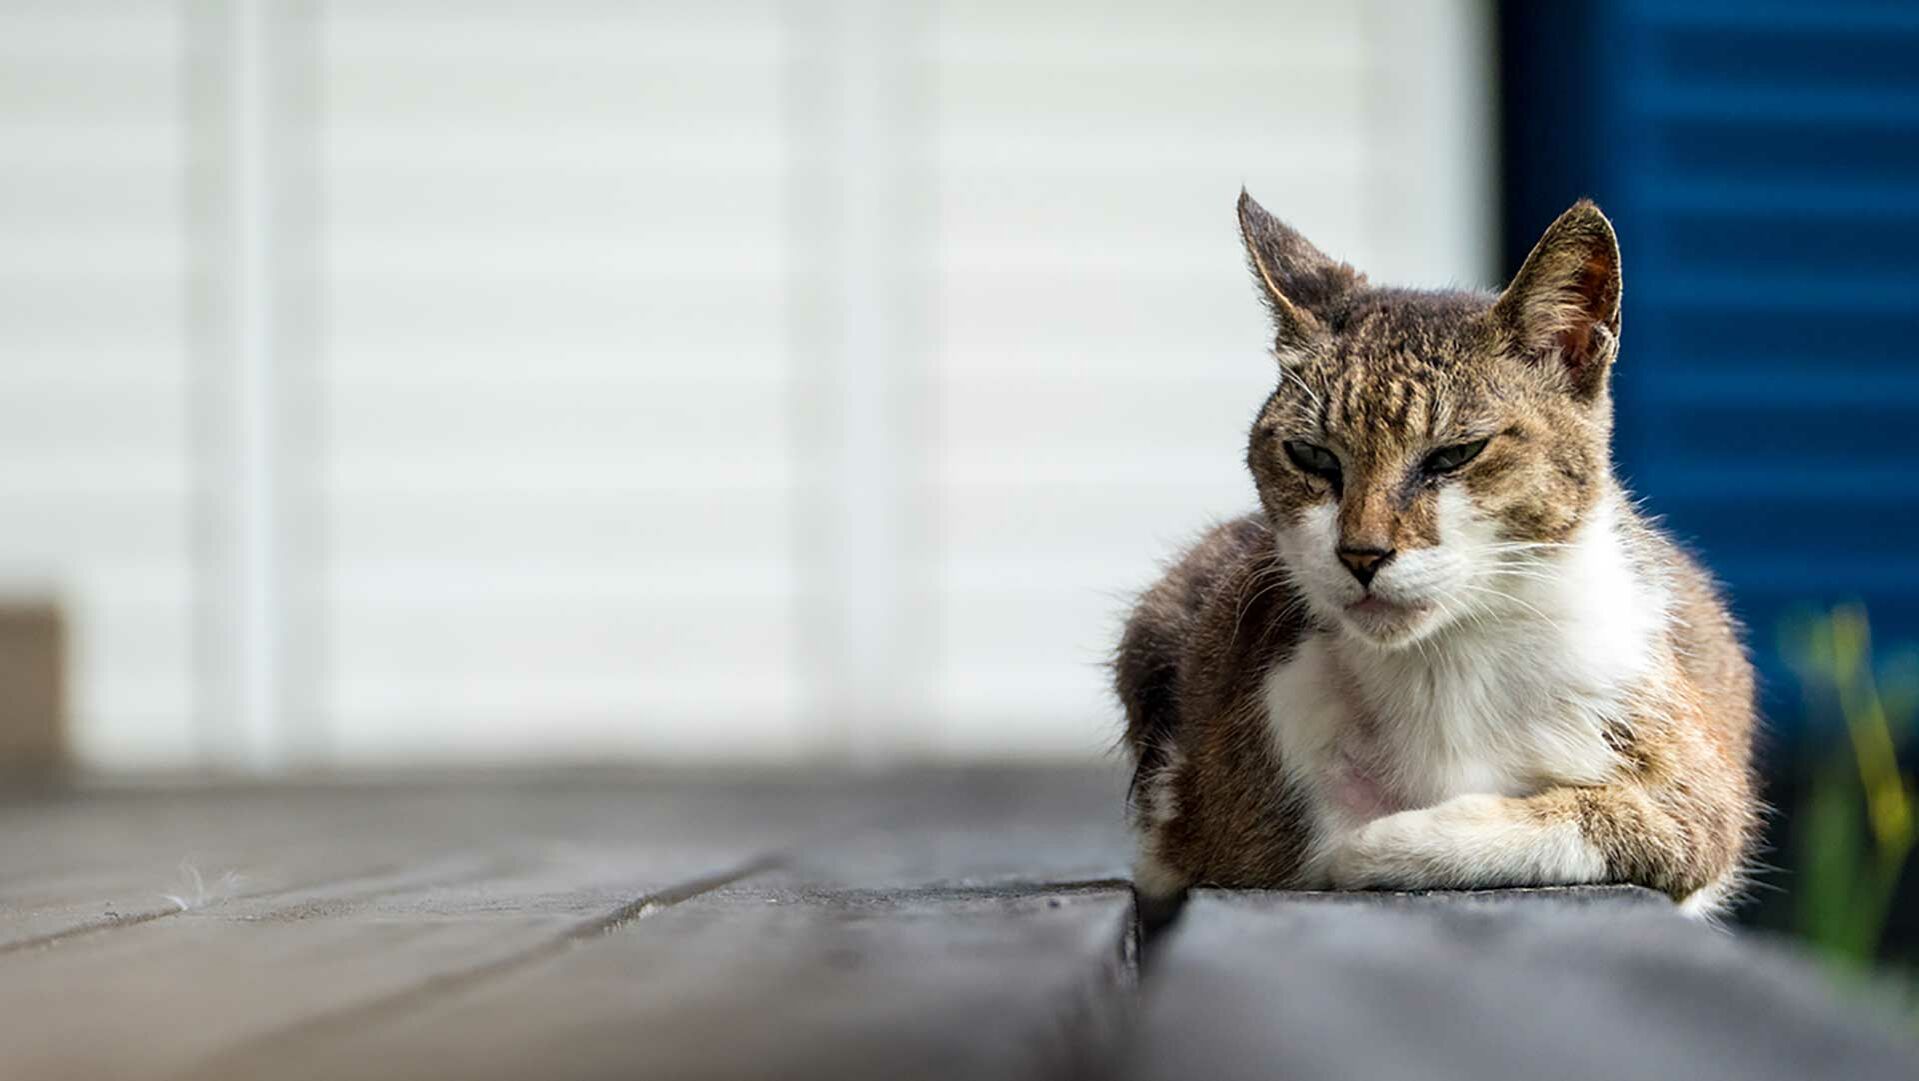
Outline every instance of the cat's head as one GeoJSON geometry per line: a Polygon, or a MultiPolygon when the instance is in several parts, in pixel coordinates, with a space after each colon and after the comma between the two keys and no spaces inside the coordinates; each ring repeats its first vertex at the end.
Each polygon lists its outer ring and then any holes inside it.
{"type": "Polygon", "coordinates": [[[1393,649],[1520,605],[1611,487],[1609,373],[1618,343],[1621,281],[1618,248],[1610,223],[1591,202],[1578,203],[1551,225],[1508,288],[1498,296],[1376,288],[1350,266],[1334,261],[1242,193],[1238,212],[1250,267],[1273,318],[1281,379],[1254,424],[1247,457],[1283,560],[1303,597],[1323,619],[1364,641],[1393,649]]]}

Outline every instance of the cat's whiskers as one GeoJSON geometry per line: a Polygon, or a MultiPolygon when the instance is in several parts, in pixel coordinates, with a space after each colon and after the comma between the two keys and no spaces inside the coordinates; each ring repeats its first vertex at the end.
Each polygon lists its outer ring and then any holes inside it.
{"type": "Polygon", "coordinates": [[[1572,548],[1576,546],[1566,542],[1532,542],[1493,542],[1479,547],[1481,551],[1494,552],[1525,550],[1560,550],[1572,548]]]}
{"type": "Polygon", "coordinates": [[[1558,621],[1530,603],[1510,593],[1488,586],[1476,583],[1462,582],[1458,587],[1511,603],[1523,608],[1541,621],[1557,630],[1564,630],[1558,621]]]}
{"type": "Polygon", "coordinates": [[[1289,379],[1309,398],[1318,412],[1323,414],[1326,408],[1323,401],[1317,393],[1286,365],[1282,363],[1278,368],[1282,383],[1289,379]]]}
{"type": "MultiPolygon", "coordinates": [[[[1290,574],[1283,565],[1275,562],[1248,577],[1248,583],[1242,586],[1241,597],[1236,603],[1235,622],[1229,641],[1236,643],[1246,614],[1262,598],[1277,588],[1290,584],[1290,574]],[[1254,584],[1263,581],[1267,582],[1249,597],[1244,594],[1254,584]]],[[[1303,598],[1297,597],[1282,610],[1281,619],[1290,612],[1296,604],[1303,603],[1303,598]]]]}
{"type": "Polygon", "coordinates": [[[1535,569],[1518,567],[1508,564],[1495,564],[1489,570],[1488,577],[1508,577],[1548,583],[1559,583],[1565,580],[1563,575],[1535,569]]]}

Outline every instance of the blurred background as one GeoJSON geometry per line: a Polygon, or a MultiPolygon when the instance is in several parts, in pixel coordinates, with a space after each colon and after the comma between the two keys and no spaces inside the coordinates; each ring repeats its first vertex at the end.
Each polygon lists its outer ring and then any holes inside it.
{"type": "MultiPolygon", "coordinates": [[[[1628,279],[1617,454],[1632,487],[1728,581],[1764,674],[1781,884],[1809,851],[1857,850],[1833,875],[1885,899],[1873,940],[1910,936],[1911,780],[1899,767],[1919,674],[1919,477],[1909,443],[1919,415],[1919,8],[1894,2],[1135,2],[294,0],[0,0],[0,755],[103,769],[289,770],[568,761],[853,761],[1100,756],[1118,731],[1102,665],[1130,596],[1202,524],[1254,506],[1241,461],[1246,423],[1273,382],[1265,322],[1242,268],[1231,206],[1242,183],[1326,250],[1389,282],[1496,287],[1561,208],[1591,194],[1620,226],[1628,279]]],[[[1755,910],[1779,926],[1815,920],[1787,887],[1755,910]]]]}
{"type": "Polygon", "coordinates": [[[1246,424],[1275,378],[1235,234],[1233,204],[1242,181],[1331,249],[1392,280],[1489,284],[1498,276],[1493,14],[1478,4],[1215,6],[714,2],[0,3],[0,377],[3,582],[57,603],[69,623],[71,746],[91,766],[290,766],[595,758],[798,759],[1101,754],[1118,731],[1103,664],[1130,596],[1204,522],[1253,505],[1241,460],[1246,424]]]}

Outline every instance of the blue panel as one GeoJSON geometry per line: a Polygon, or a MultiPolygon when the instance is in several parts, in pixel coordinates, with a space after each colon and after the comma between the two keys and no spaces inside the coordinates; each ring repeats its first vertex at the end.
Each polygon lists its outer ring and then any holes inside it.
{"type": "Polygon", "coordinates": [[[1619,227],[1625,259],[1624,337],[1617,379],[1619,464],[1637,494],[1721,574],[1752,631],[1771,715],[1791,725],[1800,695],[1776,648],[1778,624],[1795,607],[1866,600],[1880,640],[1919,641],[1919,4],[1850,2],[1644,2],[1513,5],[1504,22],[1509,253],[1522,251],[1558,208],[1587,193],[1597,198],[1619,227]]]}

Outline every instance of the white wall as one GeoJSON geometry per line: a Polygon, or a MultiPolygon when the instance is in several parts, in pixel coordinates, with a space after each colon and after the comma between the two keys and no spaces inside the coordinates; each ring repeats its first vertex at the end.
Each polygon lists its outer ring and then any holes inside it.
{"type": "Polygon", "coordinates": [[[967,3],[337,3],[265,5],[251,24],[223,5],[0,4],[0,234],[22,240],[0,248],[0,493],[19,520],[0,535],[0,587],[58,588],[77,616],[77,732],[88,759],[108,766],[200,761],[245,765],[505,757],[1089,753],[1110,740],[1115,720],[1100,666],[1130,593],[1202,522],[1252,505],[1240,458],[1245,425],[1274,378],[1232,227],[1240,183],[1331,251],[1391,280],[1485,283],[1492,258],[1488,16],[1476,2],[1204,5],[967,3]],[[260,412],[266,494],[245,487],[248,408],[260,412]],[[232,100],[260,72],[256,139],[232,100]],[[252,222],[236,211],[252,184],[271,212],[252,222]],[[250,398],[244,376],[255,353],[272,383],[250,398]],[[235,301],[262,308],[251,353],[235,301]],[[275,629],[263,649],[247,612],[275,629]],[[249,239],[269,262],[248,273],[249,239]]]}

